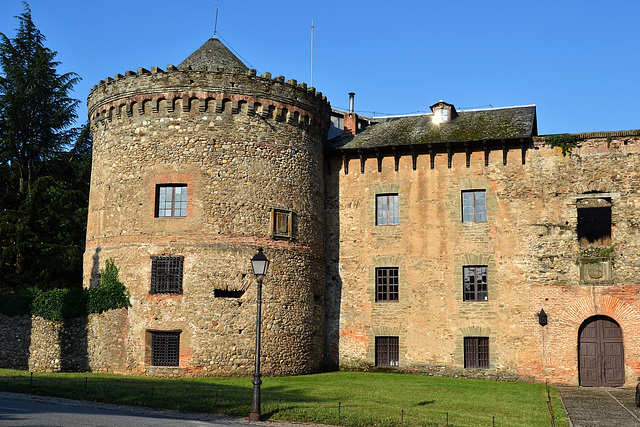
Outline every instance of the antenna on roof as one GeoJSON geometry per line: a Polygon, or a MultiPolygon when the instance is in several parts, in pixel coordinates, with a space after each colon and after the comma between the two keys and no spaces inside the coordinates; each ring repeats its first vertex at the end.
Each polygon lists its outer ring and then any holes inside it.
{"type": "Polygon", "coordinates": [[[219,5],[216,5],[216,12],[214,28],[214,37],[216,37],[217,29],[217,25],[218,15],[219,5]]]}
{"type": "Polygon", "coordinates": [[[313,20],[312,18],[311,29],[311,77],[310,86],[313,87],[313,39],[314,27],[313,20]]]}

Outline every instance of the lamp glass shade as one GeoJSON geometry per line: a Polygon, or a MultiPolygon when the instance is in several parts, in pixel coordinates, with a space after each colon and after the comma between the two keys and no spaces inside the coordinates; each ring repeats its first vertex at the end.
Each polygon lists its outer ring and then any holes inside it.
{"type": "Polygon", "coordinates": [[[258,252],[251,260],[253,271],[256,276],[262,276],[266,274],[269,265],[269,261],[265,255],[263,254],[262,249],[258,249],[258,252]]]}

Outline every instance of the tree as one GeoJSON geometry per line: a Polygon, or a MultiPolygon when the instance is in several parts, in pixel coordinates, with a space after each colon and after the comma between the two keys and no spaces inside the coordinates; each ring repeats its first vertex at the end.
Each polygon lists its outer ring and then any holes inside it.
{"type": "Polygon", "coordinates": [[[0,288],[16,290],[32,287],[44,289],[56,287],[77,287],[81,285],[82,255],[84,244],[90,161],[91,139],[87,125],[82,133],[72,126],[76,119],[77,101],[68,95],[79,78],[73,73],[58,74],[57,68],[60,64],[55,59],[56,53],[44,46],[45,38],[33,23],[29,6],[24,2],[25,10],[18,18],[19,24],[15,38],[11,39],[0,32],[0,195],[0,288]]]}

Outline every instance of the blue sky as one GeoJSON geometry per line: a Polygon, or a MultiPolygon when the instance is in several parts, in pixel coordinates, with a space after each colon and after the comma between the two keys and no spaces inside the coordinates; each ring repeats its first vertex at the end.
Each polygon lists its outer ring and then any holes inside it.
{"type": "MultiPolygon", "coordinates": [[[[429,111],[428,106],[442,99],[461,109],[537,104],[539,134],[640,129],[640,37],[637,29],[640,16],[639,0],[598,1],[584,0],[492,1],[316,1],[142,0],[114,2],[79,0],[30,0],[34,22],[47,38],[47,47],[58,52],[62,72],[74,71],[83,79],[73,95],[83,103],[78,113],[83,121],[86,116],[86,98],[91,87],[100,80],[128,70],[178,64],[213,35],[216,3],[219,7],[218,33],[250,67],[310,84],[311,20],[314,24],[314,57],[313,86],[325,94],[335,108],[347,109],[349,92],[355,92],[355,112],[366,115],[404,114],[429,111]]],[[[18,22],[14,17],[24,10],[19,0],[0,0],[0,31],[13,38],[18,22]]]]}

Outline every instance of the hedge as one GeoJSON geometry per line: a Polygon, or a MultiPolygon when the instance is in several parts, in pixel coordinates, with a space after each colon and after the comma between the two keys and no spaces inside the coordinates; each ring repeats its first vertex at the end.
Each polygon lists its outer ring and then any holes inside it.
{"type": "Polygon", "coordinates": [[[104,268],[101,272],[100,284],[96,288],[73,289],[55,289],[48,291],[43,291],[33,288],[19,294],[8,294],[0,296],[0,313],[11,316],[30,314],[51,320],[59,320],[85,316],[91,313],[101,313],[108,310],[122,308],[130,306],[128,289],[118,280],[118,269],[113,260],[108,259],[104,268]]]}

